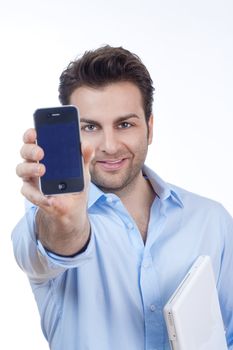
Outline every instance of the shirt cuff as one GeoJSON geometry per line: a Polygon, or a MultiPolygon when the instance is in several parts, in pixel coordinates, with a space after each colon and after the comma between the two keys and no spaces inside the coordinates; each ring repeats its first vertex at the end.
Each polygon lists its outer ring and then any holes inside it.
{"type": "Polygon", "coordinates": [[[49,261],[51,265],[51,263],[55,265],[61,266],[65,268],[73,268],[78,267],[91,260],[93,255],[94,243],[94,238],[92,233],[90,236],[90,238],[86,248],[76,254],[72,256],[62,256],[52,252],[46,249],[38,239],[37,242],[37,246],[38,250],[42,256],[46,257],[49,261]]]}

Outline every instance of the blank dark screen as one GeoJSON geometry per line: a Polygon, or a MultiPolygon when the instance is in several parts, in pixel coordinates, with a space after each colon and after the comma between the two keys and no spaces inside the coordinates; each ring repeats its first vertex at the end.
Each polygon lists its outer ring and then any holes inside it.
{"type": "Polygon", "coordinates": [[[46,166],[46,172],[43,178],[49,180],[62,180],[72,178],[81,177],[80,165],[81,167],[81,161],[79,151],[80,147],[79,142],[77,139],[78,132],[77,131],[77,126],[75,122],[70,122],[68,123],[63,123],[40,125],[37,130],[37,134],[38,144],[43,148],[45,155],[41,162],[46,166]]]}

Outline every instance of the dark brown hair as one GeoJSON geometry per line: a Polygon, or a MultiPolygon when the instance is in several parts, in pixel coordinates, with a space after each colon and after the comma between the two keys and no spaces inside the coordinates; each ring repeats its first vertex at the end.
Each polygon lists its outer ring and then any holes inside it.
{"type": "Polygon", "coordinates": [[[141,92],[146,120],[148,120],[152,112],[153,96],[153,82],[147,69],[138,56],[121,47],[112,47],[108,45],[92,51],[86,51],[83,56],[74,61],[70,62],[68,66],[62,73],[60,77],[59,92],[59,98],[62,104],[65,105],[70,103],[70,97],[74,90],[82,86],[88,86],[96,88],[120,81],[126,81],[131,82],[137,86],[141,92]]]}

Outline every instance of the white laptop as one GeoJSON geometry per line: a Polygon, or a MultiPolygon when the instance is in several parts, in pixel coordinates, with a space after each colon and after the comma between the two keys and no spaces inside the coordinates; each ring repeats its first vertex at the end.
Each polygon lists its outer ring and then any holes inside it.
{"type": "Polygon", "coordinates": [[[209,256],[199,256],[176,290],[166,304],[164,308],[164,313],[171,349],[176,350],[227,350],[226,338],[219,303],[218,297],[211,261],[209,256]]]}

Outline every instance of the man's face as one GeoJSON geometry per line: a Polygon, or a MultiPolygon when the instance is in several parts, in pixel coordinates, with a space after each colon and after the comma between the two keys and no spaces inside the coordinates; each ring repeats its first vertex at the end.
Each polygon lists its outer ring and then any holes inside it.
{"type": "Polygon", "coordinates": [[[144,113],[141,94],[137,86],[129,82],[118,82],[96,89],[85,86],[76,89],[72,94],[70,99],[70,103],[78,107],[80,114],[82,140],[86,143],[91,144],[94,149],[95,154],[90,166],[91,181],[106,192],[116,192],[124,190],[131,184],[135,182],[139,176],[146,157],[148,146],[152,140],[152,127],[153,119],[151,115],[148,126],[147,126],[144,113]]]}

